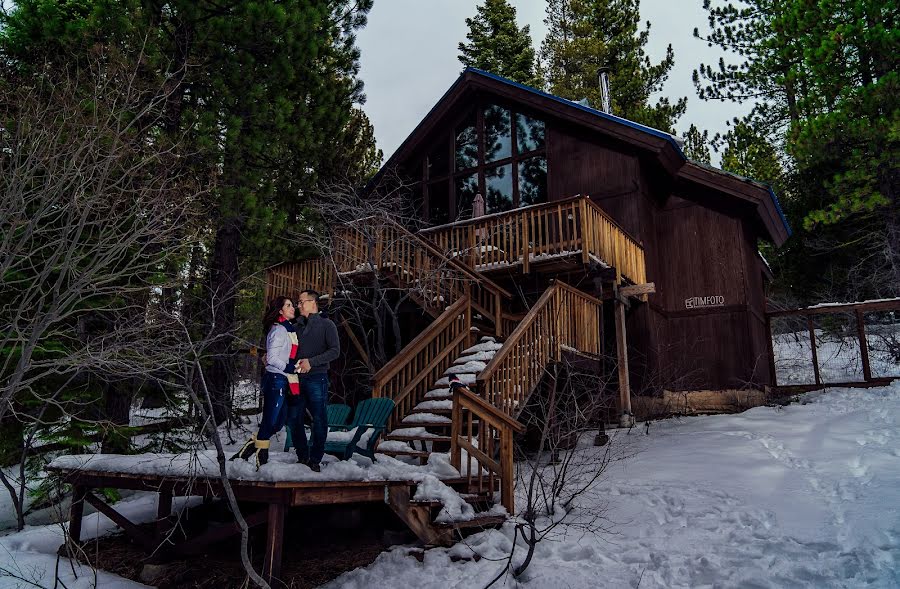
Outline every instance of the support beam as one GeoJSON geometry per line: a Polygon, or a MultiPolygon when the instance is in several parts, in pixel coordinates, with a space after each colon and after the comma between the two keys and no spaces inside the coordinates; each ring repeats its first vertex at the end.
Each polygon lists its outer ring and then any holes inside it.
{"type": "Polygon", "coordinates": [[[169,529],[169,523],[168,519],[172,512],[172,502],[173,496],[172,491],[168,489],[159,491],[158,500],[156,526],[156,537],[157,543],[162,543],[169,529]]]}
{"type": "Polygon", "coordinates": [[[80,543],[84,508],[84,501],[87,491],[86,487],[77,484],[73,489],[73,495],[70,510],[69,539],[76,544],[80,543]]]}
{"type": "Polygon", "coordinates": [[[282,558],[285,505],[281,503],[270,503],[268,507],[266,541],[266,548],[263,572],[264,579],[271,585],[281,577],[281,564],[282,558]]]}
{"type": "Polygon", "coordinates": [[[815,337],[813,319],[811,316],[807,316],[807,325],[809,334],[812,356],[815,384],[817,385],[821,385],[821,377],[818,362],[816,339],[815,337]]]}
{"type": "Polygon", "coordinates": [[[153,553],[158,546],[152,537],[146,533],[139,527],[90,492],[85,492],[85,500],[89,503],[101,513],[106,516],[124,530],[127,535],[138,543],[149,553],[153,553]]]}
{"type": "Polygon", "coordinates": [[[618,289],[619,295],[624,298],[652,294],[656,292],[655,283],[652,282],[648,283],[622,287],[618,289]]]}
{"type": "Polygon", "coordinates": [[[625,305],[621,302],[618,288],[616,288],[616,296],[614,301],[615,309],[616,337],[618,368],[620,403],[620,426],[629,427],[635,424],[631,406],[630,383],[628,364],[627,341],[625,318],[625,305]]]}

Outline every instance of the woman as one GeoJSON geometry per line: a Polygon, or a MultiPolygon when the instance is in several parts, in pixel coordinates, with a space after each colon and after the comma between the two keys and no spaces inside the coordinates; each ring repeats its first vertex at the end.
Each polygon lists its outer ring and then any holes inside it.
{"type": "Polygon", "coordinates": [[[286,405],[295,403],[299,399],[300,387],[298,373],[305,371],[298,367],[299,347],[296,331],[292,323],[296,312],[294,304],[289,297],[279,296],[272,300],[263,319],[263,328],[268,330],[266,341],[265,370],[260,388],[263,396],[263,411],[258,433],[249,440],[232,459],[248,459],[254,455],[257,469],[267,462],[271,436],[278,432],[283,427],[287,411],[286,405]]]}

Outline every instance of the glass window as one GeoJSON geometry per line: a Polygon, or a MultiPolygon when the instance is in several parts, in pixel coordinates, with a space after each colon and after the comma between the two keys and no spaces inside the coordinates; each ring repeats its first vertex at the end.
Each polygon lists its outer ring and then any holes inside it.
{"type": "Polygon", "coordinates": [[[538,156],[522,160],[518,162],[519,186],[520,206],[525,206],[547,202],[547,167],[546,158],[542,156],[538,156]]]}
{"type": "Polygon", "coordinates": [[[523,153],[543,148],[545,144],[545,127],[543,121],[529,117],[525,115],[516,113],[516,120],[517,146],[518,153],[523,153]]]}
{"type": "Polygon", "coordinates": [[[456,170],[461,170],[473,167],[478,164],[478,148],[475,113],[473,111],[463,122],[457,130],[455,137],[455,150],[456,170]]]}
{"type": "Polygon", "coordinates": [[[486,203],[486,213],[494,213],[511,210],[513,207],[513,197],[512,164],[503,165],[485,171],[486,203]]]}
{"type": "Polygon", "coordinates": [[[455,185],[456,191],[457,219],[467,219],[472,217],[472,206],[475,196],[478,192],[478,176],[476,173],[456,178],[455,185]]]}
{"type": "Polygon", "coordinates": [[[403,216],[408,218],[421,219],[425,218],[423,187],[421,181],[409,187],[406,201],[404,203],[406,210],[403,211],[403,216]]]}
{"type": "Polygon", "coordinates": [[[434,183],[428,185],[428,196],[429,214],[428,219],[431,224],[437,225],[446,223],[450,221],[449,190],[449,182],[447,180],[434,183]]]}
{"type": "Polygon", "coordinates": [[[491,105],[484,110],[485,151],[485,163],[510,157],[512,153],[511,142],[511,115],[509,111],[495,105],[491,105]]]}
{"type": "Polygon", "coordinates": [[[445,140],[438,143],[428,156],[428,178],[436,178],[446,176],[449,172],[449,160],[448,147],[445,140]]]}

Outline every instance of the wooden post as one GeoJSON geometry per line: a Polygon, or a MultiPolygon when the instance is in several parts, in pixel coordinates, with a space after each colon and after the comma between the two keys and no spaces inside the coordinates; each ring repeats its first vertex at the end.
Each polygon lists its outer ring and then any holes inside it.
{"type": "Polygon", "coordinates": [[[614,284],[615,301],[616,340],[617,348],[618,370],[621,414],[620,425],[627,427],[633,425],[634,421],[631,405],[629,371],[628,366],[627,343],[625,320],[625,307],[618,295],[618,286],[614,284]]]}
{"type": "Polygon", "coordinates": [[[268,507],[267,530],[266,550],[264,564],[263,575],[266,581],[271,585],[275,580],[280,579],[283,542],[283,535],[285,508],[284,504],[280,503],[270,503],[268,507]]]}
{"type": "Polygon", "coordinates": [[[861,310],[856,310],[855,314],[857,326],[857,332],[859,340],[862,364],[863,368],[864,380],[868,382],[872,380],[870,361],[868,351],[868,346],[865,332],[864,315],[861,310]]]}
{"type": "Polygon", "coordinates": [[[773,386],[777,386],[777,375],[774,356],[774,346],[772,338],[771,322],[771,318],[767,313],[765,316],[765,328],[767,343],[768,364],[770,373],[770,381],[773,386]]]}
{"type": "Polygon", "coordinates": [[[84,502],[87,490],[83,485],[74,485],[73,492],[72,503],[70,507],[70,516],[69,535],[70,541],[76,544],[80,542],[84,507],[84,502]]]}
{"type": "Polygon", "coordinates": [[[156,540],[158,543],[162,542],[168,530],[168,519],[172,511],[172,501],[173,497],[172,490],[161,490],[158,495],[158,500],[156,526],[156,540]]]}
{"type": "Polygon", "coordinates": [[[577,201],[578,205],[580,234],[580,243],[582,251],[582,262],[585,266],[589,264],[590,258],[590,253],[589,248],[592,244],[592,233],[589,235],[593,228],[592,224],[588,223],[588,206],[584,196],[577,201]]]}
{"type": "Polygon", "coordinates": [[[807,315],[807,324],[810,340],[814,372],[815,384],[820,386],[821,382],[820,372],[818,364],[816,344],[812,315],[807,315]]]}
{"type": "Polygon", "coordinates": [[[523,274],[529,274],[529,257],[530,253],[529,246],[529,222],[530,212],[526,211],[523,215],[520,216],[522,226],[520,234],[522,246],[522,254],[523,274]]]}
{"type": "Polygon", "coordinates": [[[459,389],[453,390],[453,402],[451,412],[451,451],[450,453],[451,465],[458,470],[461,468],[461,451],[458,440],[462,427],[462,410],[459,389]]]}
{"type": "Polygon", "coordinates": [[[515,482],[513,455],[512,430],[507,426],[501,426],[501,436],[500,460],[501,466],[501,503],[510,515],[515,515],[514,495],[515,482]]]}

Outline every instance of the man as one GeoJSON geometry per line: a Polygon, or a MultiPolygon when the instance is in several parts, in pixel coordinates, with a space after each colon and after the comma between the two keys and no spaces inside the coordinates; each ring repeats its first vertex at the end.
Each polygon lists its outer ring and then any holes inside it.
{"type": "Polygon", "coordinates": [[[297,370],[300,374],[300,392],[299,401],[292,411],[296,413],[292,428],[292,434],[299,463],[306,463],[312,470],[319,472],[328,430],[327,421],[327,410],[330,362],[338,358],[340,354],[340,346],[337,329],[334,323],[319,313],[319,293],[313,290],[305,290],[300,293],[297,304],[299,314],[305,319],[305,325],[300,328],[299,340],[302,357],[297,364],[297,370]],[[311,449],[307,441],[303,418],[308,408],[313,420],[311,449]]]}

